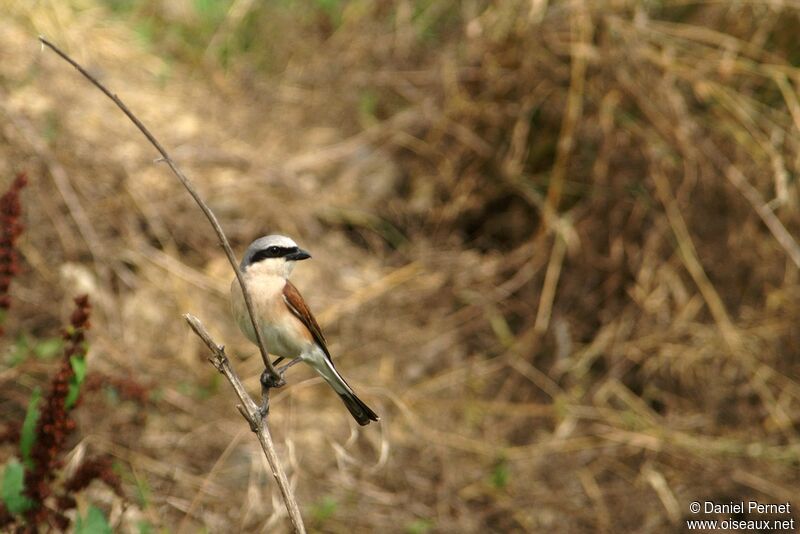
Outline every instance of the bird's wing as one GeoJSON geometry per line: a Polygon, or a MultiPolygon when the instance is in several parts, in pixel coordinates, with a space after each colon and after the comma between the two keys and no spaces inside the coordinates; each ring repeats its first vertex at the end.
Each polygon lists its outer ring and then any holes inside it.
{"type": "Polygon", "coordinates": [[[330,357],[325,338],[316,320],[298,290],[292,283],[287,280],[283,290],[283,298],[290,311],[300,320],[310,333],[315,341],[323,350],[330,359],[330,357]]]}

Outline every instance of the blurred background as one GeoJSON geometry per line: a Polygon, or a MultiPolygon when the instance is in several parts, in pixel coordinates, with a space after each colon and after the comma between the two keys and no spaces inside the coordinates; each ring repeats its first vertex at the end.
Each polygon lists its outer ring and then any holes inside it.
{"type": "MultiPolygon", "coordinates": [[[[287,532],[290,525],[257,442],[234,407],[236,398],[180,315],[195,313],[227,351],[251,392],[257,392],[262,360],[231,321],[227,294],[232,273],[207,221],[150,145],[114,105],[35,38],[44,34],[110,86],[162,141],[215,212],[239,256],[258,235],[288,233],[315,256],[295,269],[293,280],[319,318],[338,368],[383,421],[359,428],[330,389],[307,368],[294,367],[272,401],[271,428],[311,532],[682,532],[691,500],[782,502],[796,498],[800,472],[800,327],[798,175],[800,168],[800,4],[791,1],[557,0],[407,0],[74,0],[67,2],[0,2],[0,186],[27,170],[30,183],[23,193],[22,272],[13,282],[0,362],[1,422],[20,421],[34,387],[46,387],[73,297],[87,292],[93,305],[88,370],[108,379],[82,399],[66,462],[83,454],[109,454],[123,483],[123,498],[95,483],[77,504],[102,508],[116,532],[287,532]]],[[[16,453],[4,444],[2,459],[16,453]]]]}

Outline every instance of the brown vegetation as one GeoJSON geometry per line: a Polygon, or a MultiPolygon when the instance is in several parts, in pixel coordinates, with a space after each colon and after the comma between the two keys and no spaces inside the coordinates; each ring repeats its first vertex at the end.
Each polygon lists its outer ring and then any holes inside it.
{"type": "MultiPolygon", "coordinates": [[[[270,531],[288,528],[277,490],[228,390],[181,319],[184,311],[198,315],[231,357],[248,388],[256,392],[263,362],[231,321],[226,297],[232,274],[205,219],[147,144],[110,103],[55,57],[38,53],[37,33],[57,42],[110,85],[165,143],[214,210],[239,254],[254,237],[276,231],[291,235],[314,255],[292,278],[322,323],[338,366],[383,421],[360,429],[310,370],[294,367],[272,400],[272,430],[312,532],[680,531],[691,501],[791,501],[799,481],[800,261],[797,179],[800,168],[800,42],[796,37],[800,6],[785,3],[652,1],[351,2],[233,3],[92,1],[47,7],[0,0],[7,17],[0,18],[0,177],[28,169],[26,233],[18,244],[24,270],[11,287],[14,306],[4,325],[10,356],[20,335],[41,340],[53,334],[75,294],[90,293],[94,307],[89,367],[104,376],[129,377],[148,392],[144,402],[110,380],[75,413],[82,440],[70,443],[75,456],[110,454],[123,481],[124,499],[103,487],[92,487],[91,502],[105,510],[118,530],[135,532],[140,524],[187,532],[270,531]]],[[[9,355],[0,368],[0,414],[20,421],[32,389],[52,376],[53,362],[30,356],[13,365],[9,355]]],[[[0,458],[15,452],[0,445],[0,458]]]]}
{"type": "MultiPolygon", "coordinates": [[[[0,319],[0,325],[5,318],[5,314],[11,305],[11,298],[9,294],[9,289],[14,276],[18,275],[20,270],[19,263],[19,255],[15,245],[23,230],[20,220],[21,214],[20,193],[27,184],[27,176],[21,172],[12,182],[8,190],[0,199],[0,308],[2,315],[0,319]]],[[[0,334],[3,334],[2,326],[0,326],[0,334]]]]}

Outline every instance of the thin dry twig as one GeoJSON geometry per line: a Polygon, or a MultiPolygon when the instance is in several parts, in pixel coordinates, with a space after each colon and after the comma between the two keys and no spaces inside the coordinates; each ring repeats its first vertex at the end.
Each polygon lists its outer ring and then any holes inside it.
{"type": "Polygon", "coordinates": [[[540,334],[545,332],[549,325],[558,282],[563,264],[566,250],[566,242],[558,235],[556,235],[546,273],[534,327],[535,331],[540,334]]]}
{"type": "MultiPolygon", "coordinates": [[[[190,314],[185,314],[184,317],[192,329],[208,347],[212,354],[209,360],[228,380],[242,403],[237,408],[257,436],[282,494],[291,521],[296,532],[304,533],[305,529],[298,505],[295,499],[287,478],[281,466],[275,450],[266,420],[266,415],[249,395],[238,376],[232,368],[222,346],[216,344],[199,320],[190,314]]],[[[269,389],[265,389],[264,395],[268,394],[269,389]]]]}
{"type": "MultiPolygon", "coordinates": [[[[44,140],[37,133],[35,128],[24,115],[13,113],[9,110],[4,110],[9,122],[21,135],[44,163],[73,220],[76,224],[79,233],[85,242],[96,265],[102,265],[101,260],[105,257],[105,253],[102,249],[102,243],[75,190],[66,168],[62,165],[44,140]]],[[[9,98],[6,94],[0,94],[5,101],[9,98]]]]}
{"type": "Polygon", "coordinates": [[[273,474],[278,484],[291,521],[296,532],[305,533],[304,525],[295,499],[275,451],[266,421],[268,410],[268,397],[270,388],[282,386],[286,383],[271,362],[254,314],[251,299],[243,280],[236,258],[224,233],[214,214],[200,197],[192,183],[181,171],[160,143],[120,99],[81,66],[52,43],[40,36],[40,41],[69,63],[114,102],[137,127],[156,149],[199,206],[210,222],[221,244],[241,286],[249,315],[255,331],[260,351],[266,368],[265,378],[262,374],[262,403],[261,408],[254,402],[231,367],[222,347],[215,344],[196,317],[186,314],[185,318],[195,332],[206,344],[212,352],[213,356],[210,360],[220,372],[224,373],[242,402],[237,408],[249,423],[251,430],[256,433],[273,474]]]}
{"type": "Polygon", "coordinates": [[[683,263],[692,278],[695,282],[722,334],[723,338],[730,348],[736,348],[740,346],[740,340],[735,327],[719,294],[709,279],[699,259],[688,228],[671,191],[668,180],[657,167],[652,167],[652,174],[658,195],[665,208],[667,218],[675,236],[683,263]]]}
{"type": "Polygon", "coordinates": [[[181,182],[196,202],[211,224],[219,240],[234,271],[243,293],[245,302],[256,336],[261,355],[266,369],[266,374],[270,381],[266,386],[271,387],[280,387],[285,383],[282,377],[272,364],[254,314],[251,298],[245,286],[243,278],[233,251],[221,227],[214,214],[201,198],[192,183],[178,167],[161,144],[146,127],[122,101],[84,68],[55,45],[40,35],[40,42],[51,49],[63,59],[69,63],[94,85],[113,101],[119,108],[136,126],[161,155],[163,160],[181,182]]]}
{"type": "MultiPolygon", "coordinates": [[[[759,191],[752,185],[741,171],[732,163],[722,168],[726,177],[734,185],[750,204],[772,234],[775,239],[784,250],[796,267],[800,268],[800,247],[786,228],[770,208],[768,203],[763,199],[759,191]]],[[[719,157],[721,164],[725,157],[719,157]]]]}
{"type": "Polygon", "coordinates": [[[577,127],[583,113],[583,102],[586,82],[587,56],[587,44],[591,42],[592,36],[592,28],[591,19],[587,7],[582,3],[570,14],[571,31],[575,38],[572,42],[571,50],[570,85],[567,99],[567,108],[563,119],[557,147],[556,160],[553,167],[547,198],[548,205],[556,212],[562,195],[564,181],[566,177],[569,160],[575,141],[577,127]]]}

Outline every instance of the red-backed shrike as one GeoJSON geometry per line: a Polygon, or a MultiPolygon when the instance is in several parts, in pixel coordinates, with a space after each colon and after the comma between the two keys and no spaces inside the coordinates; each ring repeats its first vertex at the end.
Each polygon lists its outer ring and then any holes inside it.
{"type": "MultiPolygon", "coordinates": [[[[253,304],[256,321],[261,329],[262,336],[269,352],[281,357],[293,359],[284,369],[299,361],[307,362],[337,392],[352,415],[361,426],[380,419],[355,393],[335,368],[320,327],[297,289],[288,279],[296,262],[311,258],[310,254],[300,248],[291,238],[280,235],[270,235],[255,240],[248,248],[241,262],[240,267],[253,304]]],[[[230,287],[233,315],[240,329],[251,342],[257,345],[257,340],[238,281],[235,277],[230,287]]]]}

